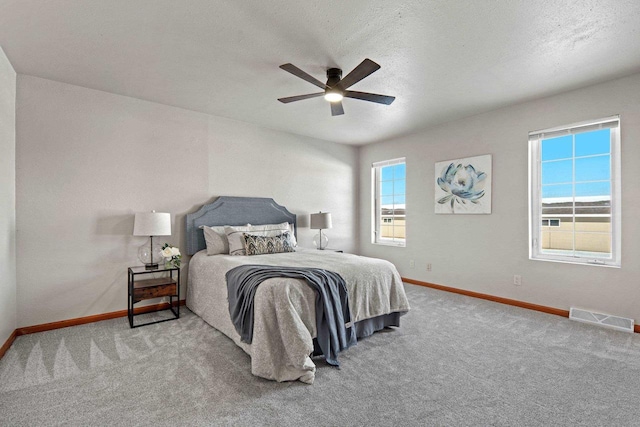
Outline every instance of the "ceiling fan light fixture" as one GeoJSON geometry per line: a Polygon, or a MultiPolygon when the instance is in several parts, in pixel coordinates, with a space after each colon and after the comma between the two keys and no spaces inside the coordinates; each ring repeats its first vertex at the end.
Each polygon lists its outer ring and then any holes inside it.
{"type": "Polygon", "coordinates": [[[340,91],[334,90],[327,90],[325,93],[324,98],[329,102],[339,102],[343,100],[343,95],[340,91]]]}
{"type": "Polygon", "coordinates": [[[344,114],[342,102],[343,98],[348,98],[389,105],[395,100],[396,97],[372,93],[347,90],[352,86],[379,69],[381,66],[366,57],[358,66],[348,73],[344,80],[342,77],[342,70],[338,68],[331,68],[327,69],[327,80],[326,84],[322,82],[290,63],[282,64],[280,68],[324,90],[323,91],[309,94],[279,98],[277,100],[283,103],[288,103],[323,96],[330,104],[332,116],[339,116],[344,114]]]}

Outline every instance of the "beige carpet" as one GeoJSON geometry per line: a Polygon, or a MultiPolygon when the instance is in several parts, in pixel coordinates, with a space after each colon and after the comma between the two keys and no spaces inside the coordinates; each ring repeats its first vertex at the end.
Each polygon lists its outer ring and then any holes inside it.
{"type": "Polygon", "coordinates": [[[275,383],[251,376],[249,358],[227,338],[185,309],[181,319],[131,330],[124,318],[19,337],[0,363],[0,426],[75,425],[218,425],[353,426],[444,425],[459,426],[640,425],[640,335],[617,332],[572,322],[567,319],[406,284],[412,308],[399,329],[377,333],[342,354],[340,371],[319,361],[315,385],[296,383],[275,383]]]}

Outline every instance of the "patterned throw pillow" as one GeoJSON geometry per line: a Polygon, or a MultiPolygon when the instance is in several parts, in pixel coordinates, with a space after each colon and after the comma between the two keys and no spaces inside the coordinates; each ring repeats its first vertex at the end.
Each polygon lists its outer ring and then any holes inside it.
{"type": "Polygon", "coordinates": [[[289,231],[275,236],[266,236],[254,235],[246,233],[243,233],[243,239],[245,244],[246,255],[254,255],[269,254],[289,252],[294,252],[295,250],[291,243],[289,231]]]}
{"type": "Polygon", "coordinates": [[[246,255],[245,244],[242,234],[247,233],[253,235],[266,236],[271,237],[276,236],[289,231],[291,246],[296,247],[295,237],[290,233],[290,225],[286,222],[279,224],[252,225],[242,226],[225,226],[225,232],[228,242],[230,255],[246,255]]]}

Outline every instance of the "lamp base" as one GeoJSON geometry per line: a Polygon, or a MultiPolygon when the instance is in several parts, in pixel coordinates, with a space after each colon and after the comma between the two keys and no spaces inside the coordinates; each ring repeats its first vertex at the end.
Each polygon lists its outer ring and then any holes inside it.
{"type": "Polygon", "coordinates": [[[313,241],[315,245],[318,250],[323,250],[327,247],[329,238],[327,237],[326,233],[322,233],[320,230],[320,233],[315,235],[313,241]]]}
{"type": "Polygon", "coordinates": [[[158,269],[159,263],[163,260],[162,251],[162,247],[158,244],[154,243],[151,237],[146,243],[139,247],[138,253],[138,257],[141,263],[145,265],[145,269],[149,270],[158,269]]]}

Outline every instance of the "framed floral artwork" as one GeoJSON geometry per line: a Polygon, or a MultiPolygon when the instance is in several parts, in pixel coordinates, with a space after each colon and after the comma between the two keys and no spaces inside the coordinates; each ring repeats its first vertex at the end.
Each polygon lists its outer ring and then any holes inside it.
{"type": "Polygon", "coordinates": [[[492,186],[491,179],[492,159],[491,155],[478,156],[453,160],[436,162],[435,167],[435,214],[491,214],[491,190],[492,186]]]}

